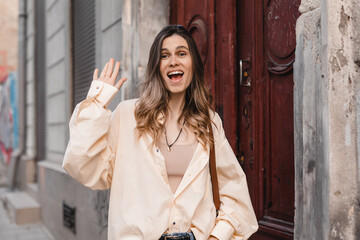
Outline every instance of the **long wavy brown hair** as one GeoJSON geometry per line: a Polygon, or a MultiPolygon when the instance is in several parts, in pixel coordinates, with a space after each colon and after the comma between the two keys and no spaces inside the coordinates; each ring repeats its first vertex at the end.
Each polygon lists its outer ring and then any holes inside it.
{"type": "Polygon", "coordinates": [[[190,34],[183,26],[177,25],[170,25],[163,28],[156,37],[151,47],[145,76],[140,86],[140,97],[135,109],[135,116],[137,125],[136,129],[138,137],[147,132],[154,140],[153,145],[159,140],[164,127],[164,123],[168,114],[169,91],[166,88],[160,72],[161,49],[164,39],[175,34],[181,36],[187,41],[193,65],[193,77],[189,86],[186,90],[185,99],[185,103],[181,113],[178,119],[178,123],[185,121],[187,127],[194,133],[201,144],[206,148],[206,144],[214,142],[208,131],[208,127],[211,126],[211,119],[208,111],[212,108],[212,95],[205,85],[204,74],[204,66],[196,44],[190,34]],[[163,121],[160,120],[161,117],[165,117],[163,121]]]}

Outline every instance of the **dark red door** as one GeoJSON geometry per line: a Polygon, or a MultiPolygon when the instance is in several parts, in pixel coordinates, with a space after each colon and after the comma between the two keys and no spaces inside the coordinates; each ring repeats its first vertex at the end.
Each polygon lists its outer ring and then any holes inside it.
{"type": "Polygon", "coordinates": [[[220,1],[210,0],[171,0],[171,6],[170,22],[173,24],[180,24],[186,27],[190,31],[196,42],[205,64],[205,76],[215,98],[215,103],[216,109],[224,121],[224,127],[233,149],[237,148],[236,140],[237,138],[237,109],[236,84],[235,80],[236,76],[236,64],[235,59],[236,53],[235,49],[236,39],[236,33],[235,29],[236,19],[236,14],[235,1],[224,0],[220,1]]]}
{"type": "Polygon", "coordinates": [[[296,20],[299,15],[298,8],[301,0],[243,0],[237,5],[238,61],[242,66],[242,82],[239,87],[239,150],[240,160],[248,178],[250,191],[261,229],[250,239],[292,239],[294,226],[294,149],[293,106],[293,73],[292,69],[296,44],[295,33],[296,20]]]}
{"type": "Polygon", "coordinates": [[[188,28],[193,34],[202,54],[207,72],[207,78],[212,87],[215,98],[216,109],[222,117],[226,134],[247,176],[249,188],[255,210],[259,221],[260,229],[251,239],[292,239],[294,224],[294,178],[293,77],[292,66],[294,61],[295,41],[295,22],[299,15],[298,8],[301,0],[244,0],[240,1],[228,0],[217,1],[213,0],[201,0],[195,1],[187,0],[173,1],[171,3],[171,23],[181,24],[188,28]]]}

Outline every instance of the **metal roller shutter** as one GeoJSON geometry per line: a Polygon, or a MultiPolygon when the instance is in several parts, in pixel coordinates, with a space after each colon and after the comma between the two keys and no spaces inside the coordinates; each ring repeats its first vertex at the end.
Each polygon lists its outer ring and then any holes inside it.
{"type": "Polygon", "coordinates": [[[35,123],[36,131],[36,159],[37,161],[45,159],[46,149],[46,87],[45,74],[46,68],[44,68],[45,64],[45,11],[45,0],[36,0],[35,3],[36,18],[35,19],[36,28],[35,43],[35,77],[36,75],[35,84],[35,103],[36,119],[35,123]]]}
{"type": "Polygon", "coordinates": [[[85,99],[88,90],[92,80],[92,76],[95,66],[95,0],[72,0],[72,18],[73,64],[73,108],[80,102],[85,99]]]}

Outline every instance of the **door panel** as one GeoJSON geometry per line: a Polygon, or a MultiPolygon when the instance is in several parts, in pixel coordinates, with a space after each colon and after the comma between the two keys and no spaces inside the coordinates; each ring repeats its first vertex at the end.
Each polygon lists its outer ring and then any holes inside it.
{"type": "Polygon", "coordinates": [[[250,192],[260,225],[260,230],[250,239],[293,239],[294,222],[294,152],[293,103],[293,76],[292,67],[294,60],[295,44],[295,26],[296,20],[299,15],[298,9],[300,0],[258,0],[254,1],[244,0],[238,6],[238,60],[246,60],[248,65],[241,73],[245,79],[250,79],[251,87],[245,81],[239,90],[239,114],[239,149],[241,162],[249,180],[250,192]],[[246,116],[244,109],[248,109],[246,116]]]}
{"type": "Polygon", "coordinates": [[[299,15],[298,8],[301,0],[224,0],[220,1],[210,0],[193,1],[189,0],[171,0],[171,23],[184,25],[195,38],[205,64],[206,78],[215,98],[215,108],[222,118],[227,137],[241,165],[246,173],[250,193],[255,211],[259,221],[260,229],[251,239],[293,239],[294,222],[294,159],[293,98],[293,76],[292,67],[294,60],[295,44],[295,23],[299,15]],[[242,63],[240,68],[240,59],[242,63]]]}
{"type": "Polygon", "coordinates": [[[236,76],[236,65],[235,61],[236,51],[234,51],[236,43],[236,5],[235,0],[224,0],[220,1],[210,0],[171,0],[170,5],[171,10],[170,19],[170,24],[180,24],[186,27],[195,39],[205,65],[205,78],[213,94],[215,108],[223,120],[224,128],[228,139],[236,154],[237,154],[237,143],[238,139],[237,126],[237,102],[236,91],[237,87],[236,76]]]}
{"type": "MultiPolygon", "coordinates": [[[[214,41],[215,37],[214,29],[215,31],[214,18],[215,11],[214,6],[214,1],[204,0],[193,1],[189,0],[172,0],[170,3],[171,12],[170,17],[170,22],[173,24],[178,24],[182,25],[187,28],[193,37],[196,42],[205,66],[205,77],[207,82],[210,86],[214,86],[215,82],[215,45],[214,41]]],[[[212,89],[214,94],[214,89],[212,89]]]]}

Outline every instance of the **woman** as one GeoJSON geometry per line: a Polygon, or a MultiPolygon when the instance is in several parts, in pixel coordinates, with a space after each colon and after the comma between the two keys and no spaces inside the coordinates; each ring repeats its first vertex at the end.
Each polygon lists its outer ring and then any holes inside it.
{"type": "Polygon", "coordinates": [[[150,51],[146,75],[141,87],[140,99],[130,100],[121,102],[113,113],[106,107],[127,78],[122,78],[116,82],[120,64],[111,59],[104,67],[99,78],[97,68],[86,100],[77,105],[70,121],[70,139],[64,159],[63,167],[71,176],[84,185],[92,189],[107,189],[111,187],[109,212],[108,239],[195,239],[199,240],[214,239],[246,239],[257,230],[258,226],[249,195],[245,176],[225,136],[220,117],[211,110],[211,96],[204,83],[204,68],[194,40],[185,28],[177,25],[165,27],[156,37],[150,51]],[[215,143],[215,148],[221,205],[218,216],[214,207],[209,166],[209,145],[215,143]],[[213,128],[213,137],[208,133],[209,126],[213,128]]]}

